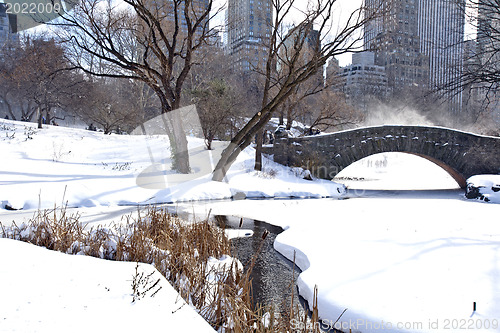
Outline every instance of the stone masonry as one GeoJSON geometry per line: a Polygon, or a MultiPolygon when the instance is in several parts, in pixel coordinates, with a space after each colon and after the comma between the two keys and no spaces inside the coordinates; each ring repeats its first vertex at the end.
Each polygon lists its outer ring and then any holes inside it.
{"type": "Polygon", "coordinates": [[[477,174],[500,174],[500,138],[482,136],[450,129],[438,127],[385,125],[376,127],[366,127],[329,134],[296,138],[277,138],[270,153],[274,154],[274,161],[285,165],[300,167],[310,170],[314,176],[325,179],[331,179],[350,164],[363,158],[374,154],[388,152],[402,152],[419,156],[431,161],[443,168],[453,177],[463,189],[466,185],[466,179],[477,174]]]}

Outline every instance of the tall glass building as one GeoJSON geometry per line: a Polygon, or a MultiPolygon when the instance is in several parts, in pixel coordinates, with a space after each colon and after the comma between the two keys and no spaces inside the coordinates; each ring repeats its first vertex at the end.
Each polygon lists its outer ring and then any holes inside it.
{"type": "Polygon", "coordinates": [[[451,103],[452,110],[455,115],[459,115],[462,109],[462,95],[459,88],[463,69],[464,51],[464,37],[465,17],[463,9],[465,5],[465,0],[419,0],[419,10],[418,33],[421,39],[420,52],[429,57],[429,87],[434,90],[444,87],[452,92],[447,98],[451,103]]]}
{"type": "Polygon", "coordinates": [[[6,14],[6,6],[4,3],[0,3],[0,50],[6,42],[11,41],[16,41],[18,37],[17,36],[17,16],[13,14],[6,14]]]}
{"type": "MultiPolygon", "coordinates": [[[[448,89],[454,85],[458,84],[463,66],[463,50],[465,15],[463,9],[466,0],[366,0],[367,15],[378,10],[384,13],[366,25],[364,39],[366,49],[374,51],[377,65],[386,67],[389,86],[393,87],[395,93],[403,89],[437,89],[444,88],[448,89]]],[[[453,114],[459,114],[462,109],[462,97],[460,93],[450,93],[446,96],[453,114]]]]}
{"type": "Polygon", "coordinates": [[[236,69],[244,72],[248,72],[259,68],[262,69],[266,62],[269,48],[268,47],[272,29],[272,13],[271,0],[228,0],[227,18],[228,30],[227,50],[234,58],[233,62],[236,69]]]}

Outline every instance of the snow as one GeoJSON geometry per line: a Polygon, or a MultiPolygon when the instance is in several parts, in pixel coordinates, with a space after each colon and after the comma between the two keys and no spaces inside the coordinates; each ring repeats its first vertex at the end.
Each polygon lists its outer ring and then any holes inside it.
{"type": "Polygon", "coordinates": [[[388,190],[408,189],[423,190],[441,189],[446,188],[450,189],[459,188],[457,183],[444,169],[437,167],[434,163],[415,155],[399,153],[380,153],[362,159],[352,164],[347,168],[341,171],[336,177],[336,181],[344,184],[350,188],[375,189],[382,188],[388,190]],[[365,176],[362,181],[357,180],[361,174],[365,176]]]}
{"type": "Polygon", "coordinates": [[[2,300],[0,304],[0,332],[129,332],[160,331],[165,329],[175,332],[185,331],[187,326],[190,331],[209,332],[213,330],[177,293],[163,276],[150,265],[139,264],[139,272],[154,273],[151,278],[154,282],[159,279],[161,288],[152,298],[150,294],[132,303],[132,289],[131,285],[135,271],[136,263],[106,261],[90,257],[68,255],[21,242],[7,239],[0,239],[0,253],[2,253],[2,264],[0,268],[0,274],[2,286],[2,300]]]}
{"type": "Polygon", "coordinates": [[[311,305],[314,286],[319,288],[319,315],[327,326],[333,323],[344,309],[348,309],[342,317],[340,325],[364,332],[377,332],[383,320],[387,332],[442,332],[453,331],[451,321],[456,320],[485,326],[489,320],[490,329],[480,330],[486,332],[500,332],[498,313],[500,306],[500,287],[497,278],[500,271],[498,218],[500,206],[484,204],[464,199],[461,190],[439,192],[426,191],[426,197],[402,193],[392,199],[393,193],[375,195],[369,198],[304,200],[255,201],[247,200],[231,203],[205,203],[195,207],[200,215],[210,207],[213,213],[248,217],[283,227],[285,231],[277,236],[274,247],[291,261],[296,255],[296,264],[303,270],[298,281],[300,293],[311,305]],[[477,311],[473,314],[473,302],[477,303],[477,311]],[[412,327],[405,330],[405,324],[412,327]]]}
{"type": "Polygon", "coordinates": [[[500,203],[500,175],[477,175],[470,177],[467,181],[467,185],[472,186],[478,188],[481,195],[483,195],[483,200],[487,200],[488,202],[495,203],[500,203]]]}
{"type": "MultiPolygon", "coordinates": [[[[292,123],[291,128],[288,132],[292,137],[296,137],[303,136],[307,131],[307,126],[300,122],[293,120],[292,123]]],[[[279,118],[271,118],[268,124],[270,124],[267,126],[271,126],[275,129],[278,128],[279,124],[279,118]]],[[[285,125],[287,123],[287,119],[285,117],[284,121],[285,125]]]]}
{"type": "MultiPolygon", "coordinates": [[[[427,125],[419,125],[415,124],[407,125],[403,125],[399,123],[389,123],[391,122],[381,125],[377,125],[363,126],[363,129],[368,129],[379,128],[384,126],[403,127],[407,127],[409,126],[417,128],[423,128],[423,129],[431,127],[433,128],[437,128],[445,130],[451,130],[455,132],[472,135],[478,137],[483,137],[499,139],[497,136],[480,135],[476,133],[471,132],[442,126],[434,125],[431,126],[427,125]]],[[[346,133],[359,130],[359,128],[353,128],[334,132],[337,133],[346,133]]],[[[333,133],[322,133],[319,135],[328,135],[333,133]]],[[[416,137],[412,139],[419,139],[416,137]]],[[[401,137],[407,137],[402,135],[401,137]]]]}
{"type": "MultiPolygon", "coordinates": [[[[212,182],[210,176],[218,156],[224,147],[224,143],[214,142],[215,151],[205,151],[203,139],[188,137],[191,166],[193,171],[190,175],[180,175],[170,170],[169,143],[167,135],[107,135],[97,132],[46,125],[41,130],[31,123],[2,120],[0,124],[0,149],[2,156],[0,167],[0,221],[5,225],[15,221],[19,225],[31,217],[36,210],[63,206],[74,207],[82,214],[80,221],[88,227],[123,222],[120,217],[137,209],[131,205],[250,197],[338,197],[345,193],[345,186],[323,180],[308,181],[303,179],[305,171],[281,166],[265,158],[263,172],[253,171],[254,150],[250,148],[242,152],[228,173],[226,182],[212,182]]],[[[131,279],[134,265],[54,253],[18,242],[0,239],[0,251],[3,255],[1,268],[2,300],[0,307],[0,332],[31,331],[48,332],[73,330],[82,332],[107,330],[131,332],[152,329],[157,330],[165,325],[173,331],[201,331],[213,330],[188,306],[184,306],[179,296],[162,277],[162,289],[154,298],[141,300],[131,305],[131,279]]],[[[212,269],[227,263],[229,259],[212,259],[207,263],[212,269]]],[[[231,232],[230,237],[250,236],[252,231],[231,232]]],[[[142,264],[140,268],[149,271],[155,268],[142,264]]]]}
{"type": "Polygon", "coordinates": [[[337,197],[345,192],[343,186],[325,180],[308,181],[296,176],[292,170],[265,159],[263,172],[253,171],[254,150],[250,147],[242,152],[228,173],[226,182],[211,182],[211,173],[225,143],[215,141],[213,151],[205,151],[203,139],[188,137],[192,173],[187,175],[177,174],[171,170],[169,143],[167,135],[104,135],[103,133],[45,125],[42,130],[36,129],[34,124],[3,120],[0,123],[0,149],[4,158],[0,168],[0,204],[18,209],[53,208],[55,204],[60,206],[66,203],[71,207],[88,207],[160,203],[199,200],[231,199],[236,193],[242,193],[247,197],[337,197]]]}
{"type": "MultiPolygon", "coordinates": [[[[203,150],[203,139],[188,137],[193,171],[190,175],[177,175],[169,169],[168,139],[162,135],[110,135],[82,130],[48,126],[41,130],[34,129],[32,124],[4,120],[0,122],[0,149],[2,156],[0,167],[0,221],[19,223],[33,215],[37,208],[52,208],[66,203],[82,214],[81,221],[90,227],[95,224],[120,223],[120,216],[138,209],[127,205],[170,202],[178,210],[202,216],[231,215],[257,219],[283,227],[285,231],[277,236],[274,247],[291,260],[296,254],[296,264],[303,270],[298,279],[300,294],[312,304],[314,285],[319,288],[319,314],[325,327],[331,324],[346,309],[339,324],[345,331],[430,332],[458,331],[453,321],[465,321],[466,327],[491,326],[483,332],[499,332],[500,286],[497,280],[500,273],[498,217],[500,206],[465,199],[462,190],[412,192],[406,191],[374,192],[358,197],[346,192],[343,185],[321,180],[304,181],[304,171],[281,166],[265,158],[263,172],[253,171],[254,150],[249,148],[242,152],[229,171],[225,182],[211,182],[209,173],[225,144],[216,142],[214,151],[203,150]],[[276,200],[219,200],[217,199],[272,198],[276,200]],[[317,198],[313,200],[278,200],[293,197],[317,198]],[[477,312],[472,313],[474,301],[477,305],[477,312]],[[9,212],[8,207],[22,210],[9,212]]],[[[132,303],[131,282],[135,269],[135,263],[114,262],[53,252],[16,241],[0,239],[2,296],[0,304],[0,332],[37,331],[41,332],[76,331],[118,331],[157,330],[202,332],[212,330],[191,307],[186,305],[157,271],[154,276],[160,279],[162,288],[154,297],[147,297],[132,303]]],[[[401,184],[419,189],[458,188],[457,184],[445,174],[427,173],[430,164],[409,154],[388,157],[374,156],[371,161],[363,161],[344,170],[343,177],[359,176],[361,170],[368,170],[362,182],[345,182],[352,188],[369,188],[402,189],[401,184]]],[[[498,179],[487,176],[468,179],[476,184],[498,185],[498,179]]],[[[241,230],[230,236],[249,236],[251,230],[241,230]]],[[[155,269],[148,265],[140,265],[140,269],[149,272],[155,269]]],[[[488,193],[495,200],[498,192],[488,193]]],[[[211,266],[219,264],[211,258],[211,266]]]]}

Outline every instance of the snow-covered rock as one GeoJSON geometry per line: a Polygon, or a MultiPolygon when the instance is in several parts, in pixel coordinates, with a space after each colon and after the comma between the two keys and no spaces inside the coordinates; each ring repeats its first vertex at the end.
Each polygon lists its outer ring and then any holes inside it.
{"type": "Polygon", "coordinates": [[[471,177],[467,180],[466,197],[469,199],[475,199],[482,200],[486,202],[500,203],[500,175],[478,175],[471,177]]]}

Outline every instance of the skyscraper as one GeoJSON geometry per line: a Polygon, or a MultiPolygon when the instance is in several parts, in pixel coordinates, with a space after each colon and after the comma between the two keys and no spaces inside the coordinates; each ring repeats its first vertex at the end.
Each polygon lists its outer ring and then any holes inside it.
{"type": "MultiPolygon", "coordinates": [[[[295,56],[295,49],[294,44],[298,42],[303,41],[299,54],[297,65],[300,66],[304,65],[310,61],[318,53],[321,48],[321,41],[319,31],[314,30],[312,26],[310,26],[303,28],[291,28],[287,33],[285,42],[280,46],[279,53],[278,67],[286,66],[286,64],[291,58],[295,56]]],[[[320,72],[321,80],[319,81],[323,81],[322,68],[317,70],[320,72]]]]}
{"type": "Polygon", "coordinates": [[[228,7],[227,17],[228,25],[228,52],[234,56],[234,65],[236,69],[245,72],[262,67],[265,63],[267,59],[269,41],[271,36],[272,22],[272,9],[270,0],[228,0],[228,7]]]}
{"type": "Polygon", "coordinates": [[[465,17],[463,9],[465,5],[465,0],[419,0],[419,11],[418,34],[421,40],[420,47],[420,52],[429,57],[429,87],[433,90],[443,88],[454,92],[447,96],[447,100],[451,102],[451,108],[454,115],[459,115],[462,108],[462,96],[458,88],[463,69],[463,60],[464,56],[463,51],[465,17]]]}
{"type": "Polygon", "coordinates": [[[17,40],[17,16],[13,14],[6,14],[6,5],[0,2],[0,50],[7,41],[13,41],[17,40]]]}
{"type": "Polygon", "coordinates": [[[497,78],[498,78],[500,71],[500,9],[498,5],[498,0],[480,0],[478,4],[477,54],[473,59],[476,65],[473,69],[475,72],[469,73],[468,77],[475,77],[473,88],[479,91],[479,99],[483,102],[482,109],[487,108],[490,110],[493,123],[500,127],[500,83],[497,78]]]}
{"type": "Polygon", "coordinates": [[[477,31],[478,53],[483,54],[487,51],[495,48],[493,44],[499,44],[500,42],[499,36],[500,32],[500,9],[498,9],[498,1],[494,0],[480,0],[478,3],[478,14],[477,31]]]}
{"type": "Polygon", "coordinates": [[[421,42],[418,33],[418,0],[371,0],[366,3],[372,11],[381,10],[384,14],[368,24],[365,28],[365,48],[375,52],[375,64],[385,67],[389,86],[395,95],[406,93],[410,90],[421,92],[428,88],[428,57],[420,51],[421,42]]]}
{"type": "MultiPolygon", "coordinates": [[[[181,34],[187,34],[187,28],[188,30],[185,14],[185,2],[183,1],[164,0],[160,1],[148,0],[148,5],[153,14],[158,16],[159,19],[164,20],[167,24],[166,28],[172,30],[174,29],[176,23],[178,23],[181,34]]],[[[209,4],[209,0],[193,0],[188,7],[188,14],[191,20],[191,24],[194,24],[195,20],[206,12],[209,4]]],[[[208,26],[209,16],[206,16],[202,22],[202,26],[197,29],[194,36],[197,38],[201,37],[203,26],[206,26],[206,32],[208,32],[208,26]]]]}
{"type": "MultiPolygon", "coordinates": [[[[404,89],[435,89],[449,86],[457,83],[462,71],[464,29],[465,17],[462,8],[466,0],[367,0],[367,15],[376,10],[384,11],[382,15],[365,26],[365,48],[375,52],[377,65],[385,66],[389,83],[396,93],[404,89]]],[[[446,97],[451,103],[451,110],[455,113],[459,113],[461,109],[461,94],[450,94],[446,97]]]]}
{"type": "Polygon", "coordinates": [[[347,101],[352,105],[367,113],[371,103],[376,99],[383,99],[387,97],[391,91],[388,85],[387,77],[385,67],[375,65],[373,52],[366,51],[361,53],[352,54],[352,64],[339,70],[338,74],[339,78],[339,83],[335,88],[345,93],[347,101]]]}

